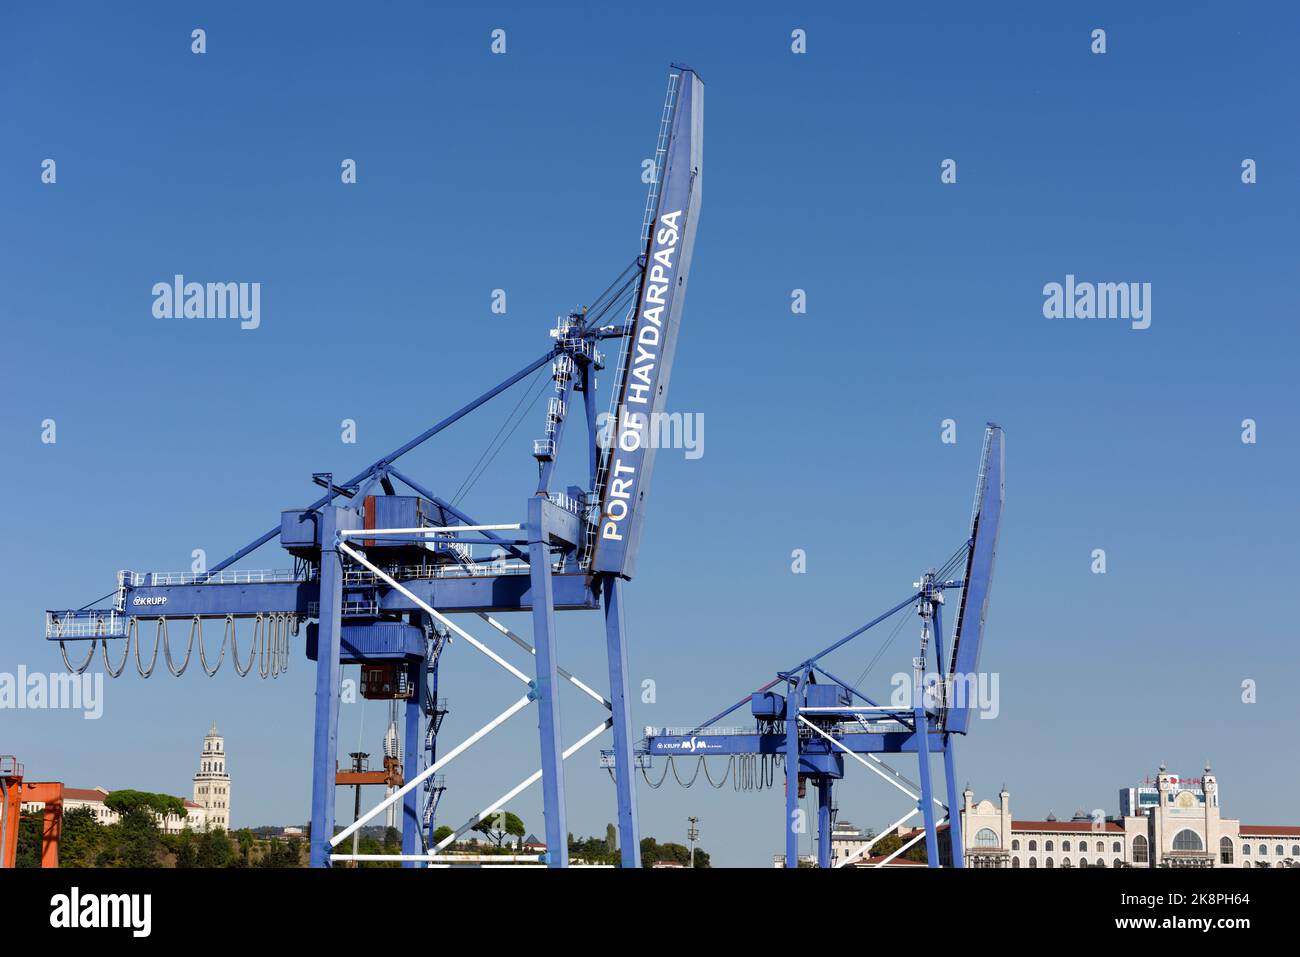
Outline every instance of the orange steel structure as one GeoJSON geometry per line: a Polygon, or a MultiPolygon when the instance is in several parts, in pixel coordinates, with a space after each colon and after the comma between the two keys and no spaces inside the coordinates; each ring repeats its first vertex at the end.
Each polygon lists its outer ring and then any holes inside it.
{"type": "Polygon", "coordinates": [[[22,817],[21,808],[24,803],[42,803],[44,807],[42,816],[41,868],[55,868],[59,867],[59,844],[61,833],[64,785],[60,782],[25,782],[24,767],[11,755],[0,756],[0,867],[11,868],[15,866],[19,830],[22,817]]]}

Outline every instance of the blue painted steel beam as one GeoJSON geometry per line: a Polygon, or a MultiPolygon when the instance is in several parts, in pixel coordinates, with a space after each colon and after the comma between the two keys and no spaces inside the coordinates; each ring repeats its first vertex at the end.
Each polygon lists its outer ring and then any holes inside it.
{"type": "MultiPolygon", "coordinates": [[[[936,819],[934,811],[932,779],[930,763],[930,734],[923,734],[918,736],[917,758],[919,770],[920,796],[917,805],[922,812],[925,829],[925,841],[927,852],[927,862],[929,867],[938,867],[939,863],[936,819]]],[[[914,712],[915,727],[927,727],[927,722],[923,696],[919,695],[914,712]]]]}
{"type": "Polygon", "coordinates": [[[962,805],[956,784],[955,754],[953,748],[954,742],[950,735],[944,734],[944,758],[949,824],[950,849],[952,857],[952,867],[965,868],[961,813],[962,805]]]}
{"type": "MultiPolygon", "coordinates": [[[[344,488],[354,486],[365,479],[377,470],[404,455],[535,371],[554,357],[555,351],[551,350],[496,386],[481,395],[392,452],[368,466],[349,480],[338,484],[344,488]]],[[[280,529],[278,525],[212,567],[212,571],[222,570],[268,542],[279,534],[280,529]]],[[[332,492],[314,501],[307,509],[317,509],[332,502],[336,495],[332,492]]]]}
{"type": "Polygon", "coordinates": [[[919,592],[910,596],[887,611],[822,650],[807,660],[810,664],[818,661],[875,626],[881,623],[893,615],[913,604],[920,596],[919,592]]]}
{"type": "MultiPolygon", "coordinates": [[[[476,525],[485,524],[475,520],[459,509],[396,469],[391,467],[388,470],[389,474],[401,481],[409,487],[466,525],[476,525]]],[[[485,539],[502,545],[509,555],[527,562],[527,552],[507,542],[503,537],[492,531],[485,531],[478,533],[485,539]]]]}
{"type": "MultiPolygon", "coordinates": [[[[807,825],[799,819],[798,794],[799,760],[786,760],[786,868],[797,868],[800,824],[807,825]]],[[[800,673],[795,687],[788,699],[785,741],[786,755],[799,755],[798,732],[798,708],[803,699],[804,688],[809,674],[806,670],[800,673]]]]}
{"type": "MultiPolygon", "coordinates": [[[[424,674],[425,664],[423,660],[409,664],[408,675],[416,690],[412,698],[407,701],[405,707],[405,731],[403,753],[403,780],[410,780],[420,772],[420,756],[423,751],[423,711],[421,699],[425,686],[424,674]]],[[[419,854],[422,850],[420,837],[422,788],[418,787],[408,792],[403,798],[401,831],[402,839],[402,854],[407,855],[419,854]]],[[[403,861],[403,867],[414,868],[419,866],[419,862],[403,861]]]]}
{"type": "Polygon", "coordinates": [[[823,869],[831,867],[831,857],[832,845],[831,841],[832,821],[832,784],[830,778],[819,778],[817,782],[818,802],[818,866],[823,869]]]}
{"type": "Polygon", "coordinates": [[[678,78],[656,210],[648,241],[622,380],[613,384],[617,401],[613,440],[604,451],[605,475],[592,567],[595,571],[633,577],[657,445],[650,438],[654,416],[664,411],[687,287],[687,282],[702,199],[704,84],[693,70],[681,68],[678,78]]]}
{"type": "Polygon", "coordinates": [[[875,706],[879,706],[878,702],[872,699],[865,694],[846,682],[841,680],[820,665],[813,665],[814,669],[822,674],[833,682],[840,685],[870,705],[875,706]]]}
{"type": "MultiPolygon", "coordinates": [[[[671,756],[688,757],[739,754],[787,754],[788,741],[785,732],[769,734],[747,733],[728,735],[650,736],[639,751],[652,756],[671,756]]],[[[860,732],[845,733],[835,739],[855,754],[886,753],[916,753],[919,748],[919,737],[911,730],[882,733],[860,732]]],[[[834,753],[839,750],[818,735],[805,742],[802,754],[834,753]]],[[[944,747],[942,732],[932,728],[927,734],[930,752],[937,752],[944,747]]]]}
{"type": "Polygon", "coordinates": [[[632,752],[632,723],[628,697],[629,683],[621,580],[613,575],[602,576],[606,625],[606,643],[612,712],[615,761],[614,774],[618,806],[619,838],[622,866],[626,868],[641,867],[639,827],[635,783],[636,767],[632,752]]]}
{"type": "MultiPolygon", "coordinates": [[[[130,591],[126,615],[149,620],[159,617],[188,618],[197,615],[211,618],[252,617],[260,613],[293,613],[306,617],[309,603],[318,601],[319,590],[317,582],[261,583],[241,585],[214,585],[138,586],[130,591]],[[143,601],[139,606],[130,604],[136,596],[143,601]]],[[[533,594],[530,576],[523,574],[402,581],[404,587],[443,613],[498,612],[525,611],[532,609],[533,594]]],[[[584,574],[553,574],[552,595],[557,610],[596,610],[601,600],[584,574]]],[[[375,585],[381,609],[386,612],[418,611],[420,606],[387,585],[375,585]]]]}
{"type": "MultiPolygon", "coordinates": [[[[321,552],[321,603],[319,623],[320,651],[318,655],[315,703],[310,861],[311,867],[328,867],[334,830],[338,715],[342,668],[338,661],[341,630],[341,562],[339,553],[332,545],[321,552]]],[[[321,510],[322,541],[334,543],[340,508],[332,506],[321,510]]]]}
{"type": "Polygon", "coordinates": [[[567,867],[568,859],[566,815],[557,662],[555,644],[555,619],[548,529],[544,525],[543,497],[529,498],[527,526],[531,564],[530,576],[535,600],[532,614],[536,672],[534,691],[538,706],[544,816],[547,846],[546,859],[549,867],[567,867]]]}
{"type": "MultiPolygon", "coordinates": [[[[1000,427],[990,422],[987,430],[982,469],[984,481],[972,530],[972,543],[964,578],[965,584],[952,647],[952,672],[955,677],[977,673],[989,601],[1004,494],[1004,434],[1000,427]]],[[[964,700],[959,707],[950,707],[945,717],[944,725],[946,730],[965,734],[969,727],[973,702],[964,700]]]]}

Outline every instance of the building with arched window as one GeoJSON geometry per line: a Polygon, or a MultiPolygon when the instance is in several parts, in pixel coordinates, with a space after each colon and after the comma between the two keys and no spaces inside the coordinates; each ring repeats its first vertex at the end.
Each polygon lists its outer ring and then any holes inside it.
{"type": "MultiPolygon", "coordinates": [[[[1078,811],[1067,821],[1049,814],[1045,820],[1014,819],[1007,789],[1001,790],[998,803],[987,800],[977,801],[969,788],[963,792],[962,837],[967,867],[1077,868],[1084,867],[1300,867],[1300,825],[1243,825],[1237,820],[1222,817],[1216,778],[1208,764],[1201,778],[1186,778],[1170,773],[1162,764],[1154,780],[1120,791],[1120,814],[1078,811]]],[[[945,864],[949,845],[940,842],[945,864]]]]}
{"type": "Polygon", "coordinates": [[[207,827],[229,830],[230,817],[230,777],[226,767],[226,754],[224,750],[224,738],[220,733],[214,720],[210,730],[205,737],[199,763],[199,770],[193,778],[193,802],[204,809],[207,827]]]}

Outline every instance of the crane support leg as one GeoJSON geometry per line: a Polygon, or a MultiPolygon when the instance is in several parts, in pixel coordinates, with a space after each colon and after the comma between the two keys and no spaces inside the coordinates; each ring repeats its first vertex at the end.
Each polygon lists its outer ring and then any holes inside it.
{"type": "Polygon", "coordinates": [[[786,868],[798,868],[799,834],[806,829],[799,816],[798,799],[799,764],[798,702],[802,700],[804,688],[808,673],[806,669],[801,672],[794,692],[788,699],[786,737],[786,868]]]}
{"type": "MultiPolygon", "coordinates": [[[[409,665],[409,680],[416,691],[406,703],[405,726],[405,738],[403,750],[403,775],[413,776],[419,772],[419,759],[422,749],[422,724],[423,714],[420,695],[424,693],[425,683],[423,679],[424,663],[422,659],[409,665]]],[[[420,802],[421,788],[412,790],[405,795],[403,802],[402,835],[402,854],[415,855],[422,851],[420,838],[421,816],[420,802]]],[[[415,861],[404,861],[402,866],[413,868],[420,865],[415,861]]]]}
{"type": "Polygon", "coordinates": [[[915,727],[919,730],[915,737],[918,742],[917,753],[919,769],[920,794],[919,805],[924,817],[925,838],[928,867],[940,867],[939,858],[936,821],[934,806],[929,744],[928,721],[922,698],[921,704],[914,710],[915,727]]]}
{"type": "Polygon", "coordinates": [[[952,867],[965,868],[962,830],[961,807],[956,785],[954,742],[950,735],[945,735],[944,760],[947,796],[950,845],[952,858],[952,867]]]}
{"type": "Polygon", "coordinates": [[[338,718],[341,684],[341,667],[340,663],[342,574],[341,559],[336,547],[339,506],[327,506],[320,510],[321,556],[317,677],[315,697],[315,716],[310,863],[312,867],[328,867],[335,820],[335,777],[336,773],[338,718]]]}
{"type": "Polygon", "coordinates": [[[534,694],[538,704],[544,815],[547,847],[547,862],[549,867],[568,867],[567,828],[564,787],[557,661],[555,651],[555,621],[551,558],[542,512],[543,497],[535,496],[528,501],[527,535],[529,544],[534,640],[536,648],[536,676],[534,694]]]}
{"type": "Polygon", "coordinates": [[[635,785],[636,768],[632,751],[632,726],[627,694],[629,680],[623,615],[622,580],[615,575],[606,575],[602,583],[606,622],[607,649],[615,758],[614,772],[618,806],[619,837],[622,867],[637,868],[641,867],[639,829],[635,785]]]}
{"type": "Polygon", "coordinates": [[[832,823],[831,819],[832,801],[832,782],[830,778],[823,777],[819,779],[817,784],[818,794],[818,866],[824,869],[831,867],[831,839],[832,823]]]}

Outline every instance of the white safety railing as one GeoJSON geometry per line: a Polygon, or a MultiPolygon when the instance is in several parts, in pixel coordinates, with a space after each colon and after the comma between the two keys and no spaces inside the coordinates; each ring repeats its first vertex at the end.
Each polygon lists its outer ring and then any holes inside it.
{"type": "Polygon", "coordinates": [[[124,571],[119,573],[119,581],[130,587],[154,586],[206,585],[274,583],[291,583],[307,581],[315,577],[314,570],[301,571],[282,569],[226,569],[220,571],[197,573],[163,572],[136,572],[124,571]]]}
{"type": "MultiPolygon", "coordinates": [[[[384,568],[384,573],[393,578],[405,581],[432,580],[471,577],[485,577],[503,575],[529,574],[530,567],[527,563],[502,561],[472,562],[465,565],[405,566],[384,568]]],[[[382,581],[374,573],[362,568],[347,568],[344,574],[344,584],[373,584],[382,581]]]]}
{"type": "Polygon", "coordinates": [[[756,727],[713,727],[697,728],[688,726],[680,727],[663,727],[645,726],[645,737],[719,736],[751,735],[759,733],[756,727]]]}
{"type": "Polygon", "coordinates": [[[46,638],[53,639],[71,638],[122,637],[126,635],[127,617],[115,611],[91,610],[89,611],[66,612],[61,614],[46,613],[46,638]]]}

